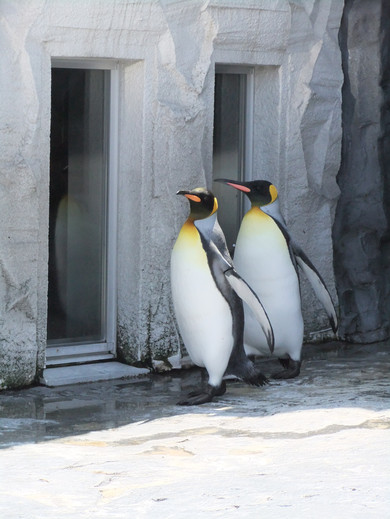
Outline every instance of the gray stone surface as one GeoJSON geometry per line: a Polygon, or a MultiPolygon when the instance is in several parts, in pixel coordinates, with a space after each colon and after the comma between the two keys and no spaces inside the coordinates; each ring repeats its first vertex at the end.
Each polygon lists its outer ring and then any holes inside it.
{"type": "MultiPolygon", "coordinates": [[[[325,348],[314,346],[304,348],[305,359],[300,378],[275,382],[264,388],[250,388],[240,382],[229,381],[226,394],[209,404],[193,408],[178,407],[174,404],[181,396],[199,385],[203,377],[199,370],[149,376],[141,380],[78,385],[59,388],[36,387],[19,391],[5,391],[0,398],[0,516],[9,519],[78,518],[193,518],[266,518],[310,519],[317,517],[366,519],[388,517],[390,482],[389,470],[390,452],[390,346],[389,342],[368,346],[329,345],[325,348]]],[[[259,362],[266,375],[279,369],[275,362],[259,362]]]]}
{"type": "MultiPolygon", "coordinates": [[[[169,261],[172,244],[188,210],[174,198],[176,190],[211,183],[214,74],[215,63],[252,65],[255,71],[255,93],[253,175],[274,180],[280,191],[284,214],[292,234],[318,267],[336,300],[331,230],[338,191],[335,180],[340,157],[342,72],[337,37],[343,6],[339,0],[289,0],[190,1],[186,2],[126,0],[119,2],[96,1],[92,2],[35,0],[20,2],[0,1],[1,69],[8,72],[0,77],[0,135],[3,149],[0,158],[0,231],[0,388],[30,384],[45,365],[47,285],[51,57],[118,60],[120,75],[119,157],[118,242],[118,348],[122,361],[152,365],[154,361],[178,354],[180,344],[170,300],[169,261]]],[[[304,310],[308,333],[323,328],[327,319],[309,288],[304,284],[304,310]]]]}
{"type": "Polygon", "coordinates": [[[385,0],[382,0],[381,33],[381,53],[382,71],[381,82],[383,101],[381,108],[381,138],[379,143],[380,157],[380,162],[383,179],[383,194],[384,208],[387,220],[387,229],[381,240],[382,270],[382,276],[383,302],[382,309],[383,321],[389,323],[390,319],[390,3],[385,0]]]}
{"type": "MultiPolygon", "coordinates": [[[[341,141],[341,90],[343,79],[338,34],[344,4],[338,0],[311,0],[307,2],[290,1],[290,26],[286,48],[281,66],[277,71],[280,84],[269,81],[259,81],[259,89],[256,93],[258,99],[267,96],[264,105],[259,101],[254,142],[254,178],[266,178],[274,182],[279,191],[282,212],[290,232],[296,242],[300,244],[325,279],[336,306],[338,302],[334,281],[333,265],[332,227],[339,191],[336,178],[340,163],[341,141]],[[278,86],[277,109],[272,113],[272,102],[278,86]],[[271,121],[271,131],[262,129],[262,121],[271,121]],[[270,145],[279,151],[274,157],[267,150],[270,145]],[[279,121],[279,128],[274,127],[274,120],[279,121]]],[[[302,302],[306,336],[319,330],[329,329],[329,323],[307,280],[302,276],[302,302]]]]}
{"type": "Polygon", "coordinates": [[[384,271],[386,263],[385,252],[381,247],[381,241],[387,227],[384,206],[383,173],[381,169],[379,153],[379,138],[381,134],[381,108],[383,100],[380,79],[382,73],[381,54],[381,14],[382,2],[378,0],[347,0],[340,32],[340,42],[343,58],[343,67],[345,79],[343,89],[343,142],[342,161],[338,178],[341,194],[337,208],[334,230],[335,269],[341,314],[340,336],[355,343],[382,340],[388,336],[389,310],[385,303],[385,288],[389,281],[384,279],[384,271]]]}

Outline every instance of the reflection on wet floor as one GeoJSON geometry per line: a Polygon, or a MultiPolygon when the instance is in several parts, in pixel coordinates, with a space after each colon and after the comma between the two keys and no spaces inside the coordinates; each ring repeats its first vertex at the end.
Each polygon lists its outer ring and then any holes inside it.
{"type": "MultiPolygon", "coordinates": [[[[175,405],[182,396],[207,383],[207,374],[201,369],[174,371],[163,374],[152,374],[141,378],[75,385],[53,388],[39,386],[17,391],[5,391],[0,394],[0,446],[7,447],[22,443],[30,443],[97,430],[113,428],[127,424],[187,413],[211,413],[229,412],[238,415],[262,416],[290,410],[323,406],[330,407],[340,399],[340,394],[344,393],[346,402],[352,407],[369,407],[374,400],[377,407],[382,401],[384,409],[389,403],[389,379],[390,355],[389,342],[370,346],[327,348],[325,344],[320,348],[313,347],[311,357],[307,353],[300,377],[287,381],[273,381],[265,388],[252,388],[237,380],[229,380],[226,394],[209,404],[188,409],[175,405]]],[[[279,369],[278,360],[257,360],[257,365],[268,376],[279,369]]]]}
{"type": "Polygon", "coordinates": [[[4,446],[17,443],[33,442],[100,429],[112,428],[133,422],[155,418],[159,408],[171,407],[176,408],[175,403],[182,391],[198,386],[203,383],[204,374],[201,370],[196,369],[183,372],[160,375],[154,374],[145,376],[140,379],[119,380],[107,382],[84,384],[54,388],[40,386],[18,391],[7,391],[0,395],[0,443],[4,446]]]}

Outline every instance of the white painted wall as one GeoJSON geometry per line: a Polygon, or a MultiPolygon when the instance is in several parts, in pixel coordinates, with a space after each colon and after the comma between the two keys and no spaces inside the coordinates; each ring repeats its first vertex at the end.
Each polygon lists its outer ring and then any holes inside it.
{"type": "MultiPolygon", "coordinates": [[[[0,70],[0,138],[2,144],[0,194],[0,319],[2,340],[0,348],[0,387],[28,384],[44,365],[46,329],[48,200],[49,182],[50,80],[51,58],[104,58],[119,61],[120,77],[118,244],[118,330],[120,350],[129,363],[151,355],[164,357],[178,352],[179,344],[170,298],[169,268],[170,250],[188,209],[175,197],[175,191],[209,183],[211,177],[214,74],[214,63],[245,64],[255,66],[254,178],[271,178],[279,188],[284,212],[293,234],[310,255],[335,295],[332,262],[331,228],[338,192],[335,180],[340,161],[342,73],[337,38],[343,6],[338,0],[228,0],[222,1],[174,0],[83,0],[2,0],[0,7],[0,70]]],[[[308,331],[322,327],[325,322],[317,304],[305,286],[305,315],[308,331]]]]}

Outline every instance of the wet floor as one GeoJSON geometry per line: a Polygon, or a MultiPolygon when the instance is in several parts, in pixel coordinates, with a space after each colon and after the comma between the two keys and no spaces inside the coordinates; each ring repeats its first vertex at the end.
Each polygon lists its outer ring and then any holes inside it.
{"type": "MultiPolygon", "coordinates": [[[[0,444],[2,448],[24,443],[32,443],[99,430],[109,429],[136,422],[145,421],[187,413],[188,409],[175,405],[183,396],[208,382],[204,370],[196,369],[174,371],[164,374],[153,374],[134,379],[82,384],[52,388],[40,386],[0,393],[0,444]]],[[[271,381],[268,386],[261,388],[249,387],[238,380],[229,380],[226,394],[197,409],[207,411],[215,407],[230,406],[237,415],[254,414],[262,416],[286,409],[301,409],[320,401],[327,406],[333,406],[343,393],[350,404],[369,405],[372,400],[376,406],[381,402],[386,406],[389,402],[388,376],[390,365],[390,346],[387,342],[364,346],[355,346],[339,343],[331,343],[326,345],[306,347],[301,375],[296,379],[288,381],[271,381]]],[[[256,363],[268,377],[280,369],[277,360],[259,359],[256,363]]]]}

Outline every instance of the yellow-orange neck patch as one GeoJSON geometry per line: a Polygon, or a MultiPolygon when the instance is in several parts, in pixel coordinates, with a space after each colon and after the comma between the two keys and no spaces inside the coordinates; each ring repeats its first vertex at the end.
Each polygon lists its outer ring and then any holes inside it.
{"type": "Polygon", "coordinates": [[[214,197],[214,204],[212,212],[211,212],[210,216],[215,213],[218,209],[218,204],[217,199],[218,198],[214,197]]]}
{"type": "Polygon", "coordinates": [[[276,199],[278,196],[278,192],[276,187],[275,187],[272,183],[269,188],[269,190],[271,197],[271,202],[269,203],[273,203],[276,199]]]}

